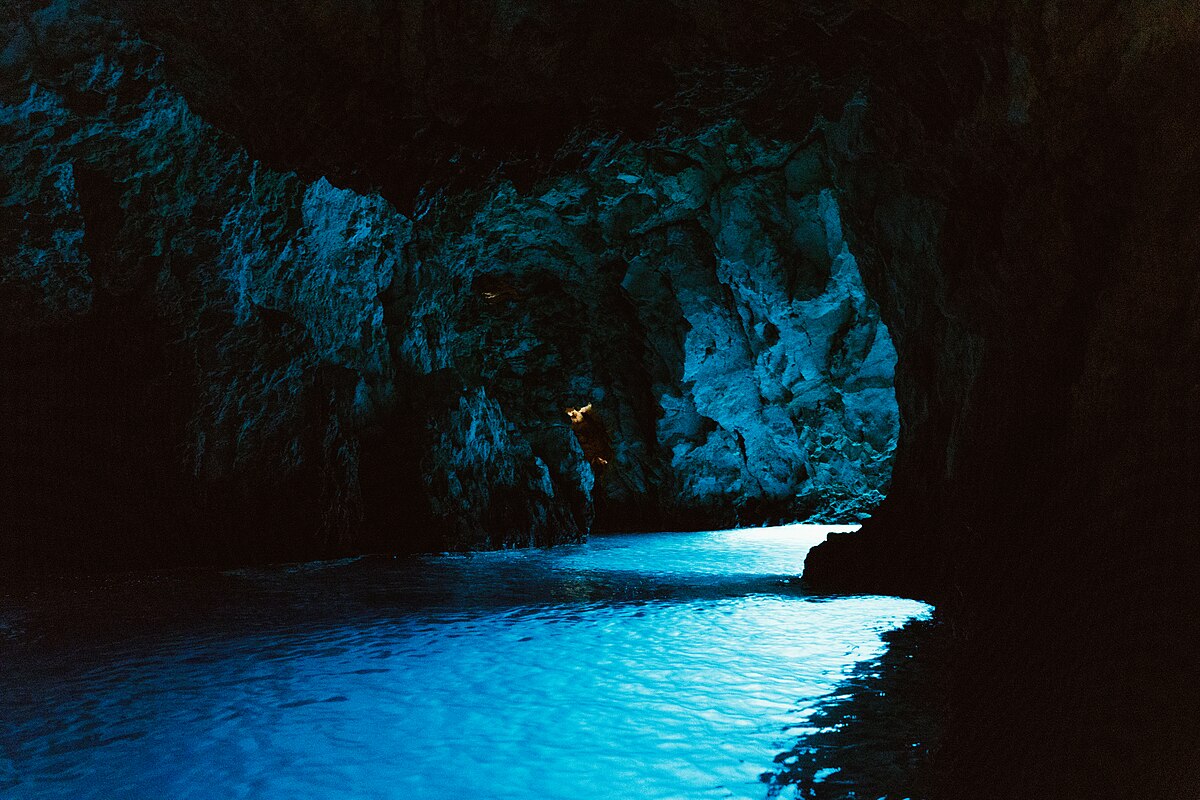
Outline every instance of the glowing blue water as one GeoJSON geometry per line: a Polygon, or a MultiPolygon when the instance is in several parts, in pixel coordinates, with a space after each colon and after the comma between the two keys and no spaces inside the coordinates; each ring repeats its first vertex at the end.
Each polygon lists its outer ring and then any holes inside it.
{"type": "Polygon", "coordinates": [[[819,696],[831,691],[849,665],[880,653],[880,633],[928,610],[921,603],[882,597],[812,598],[794,588],[804,555],[827,529],[795,526],[753,531],[601,537],[584,546],[402,561],[372,559],[205,576],[172,575],[16,592],[0,605],[0,797],[86,799],[373,798],[403,800],[470,798],[765,798],[759,777],[794,742],[819,696]]]}

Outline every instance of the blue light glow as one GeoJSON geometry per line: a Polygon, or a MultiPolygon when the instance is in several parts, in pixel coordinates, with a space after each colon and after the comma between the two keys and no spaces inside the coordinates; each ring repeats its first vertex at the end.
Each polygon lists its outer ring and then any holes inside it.
{"type": "MultiPolygon", "coordinates": [[[[415,564],[363,560],[279,570],[240,571],[222,576],[221,598],[206,614],[76,634],[67,641],[40,641],[28,627],[0,646],[21,666],[3,676],[4,780],[15,798],[397,798],[764,798],[768,789],[758,778],[802,731],[817,698],[833,690],[847,666],[881,653],[880,633],[928,610],[922,603],[881,597],[808,598],[788,582],[825,529],[794,526],[764,530],[600,537],[583,546],[429,558],[415,564]]],[[[131,587],[88,595],[89,613],[130,614],[145,591],[167,592],[176,599],[207,600],[201,580],[181,579],[153,588],[131,587]]],[[[16,627],[19,608],[3,609],[16,627]]]]}

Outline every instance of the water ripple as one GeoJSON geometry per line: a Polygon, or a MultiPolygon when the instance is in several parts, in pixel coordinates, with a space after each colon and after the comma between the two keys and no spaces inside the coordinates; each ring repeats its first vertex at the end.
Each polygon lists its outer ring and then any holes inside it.
{"type": "Polygon", "coordinates": [[[413,800],[460,798],[765,798],[759,776],[793,745],[820,697],[832,691],[852,664],[880,653],[880,634],[928,611],[919,603],[883,597],[808,598],[789,581],[823,531],[793,528],[759,531],[608,537],[577,547],[400,561],[364,559],[287,568],[44,587],[0,598],[0,656],[8,666],[0,682],[0,790],[5,798],[391,798],[413,800]]]}

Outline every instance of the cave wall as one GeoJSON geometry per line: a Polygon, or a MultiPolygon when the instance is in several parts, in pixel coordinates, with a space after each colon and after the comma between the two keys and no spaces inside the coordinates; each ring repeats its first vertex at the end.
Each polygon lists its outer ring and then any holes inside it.
{"type": "Polygon", "coordinates": [[[756,137],[733,120],[636,142],[623,135],[576,137],[570,163],[526,186],[514,176],[494,176],[469,189],[441,186],[404,214],[382,197],[272,167],[195,113],[170,76],[169,58],[118,18],[61,1],[10,19],[0,131],[4,171],[2,273],[5,337],[17,344],[5,353],[5,489],[15,526],[4,542],[8,565],[105,566],[299,558],[348,552],[500,547],[576,540],[592,528],[712,527],[809,518],[845,521],[863,518],[886,490],[899,421],[891,382],[895,350],[845,241],[822,146],[756,137]],[[612,464],[597,477],[563,412],[590,402],[614,446],[612,464]]]}
{"type": "MultiPolygon", "coordinates": [[[[165,14],[159,4],[129,0],[114,4],[145,27],[194,106],[263,162],[310,187],[322,173],[367,195],[374,187],[413,220],[437,203],[422,187],[521,204],[545,181],[587,172],[587,143],[615,133],[635,141],[688,137],[735,119],[756,138],[819,146],[847,242],[896,345],[900,440],[889,496],[859,534],[837,538],[813,552],[804,574],[812,587],[837,591],[891,591],[936,599],[953,618],[955,681],[948,689],[952,726],[942,758],[950,797],[1195,797],[1196,611],[1198,414],[1197,151],[1193,143],[1200,25],[1190,1],[871,0],[819,3],[754,2],[518,3],[362,2],[335,16],[324,3],[214,3],[165,14]]],[[[158,480],[139,463],[171,464],[175,446],[145,432],[186,421],[196,381],[151,343],[179,341],[145,305],[49,336],[40,333],[92,303],[74,257],[32,279],[39,305],[6,281],[6,321],[27,320],[30,336],[6,327],[6,358],[29,379],[5,384],[7,416],[63,453],[116,449],[112,470],[42,461],[39,448],[22,448],[4,463],[23,503],[67,473],[85,509],[111,495],[102,484],[158,480]],[[115,397],[97,391],[91,366],[125,376],[115,397]]],[[[102,264],[125,245],[109,219],[121,193],[94,175],[50,203],[67,233],[53,248],[91,248],[102,264]]],[[[436,412],[486,420],[486,441],[505,442],[494,397],[460,392],[459,377],[436,369],[423,381],[456,400],[436,412]]],[[[6,104],[26,102],[11,70],[49,43],[11,14],[4,60],[6,104]]],[[[425,444],[382,426],[360,444],[364,464],[394,464],[388,453],[425,444]]],[[[367,510],[386,508],[395,483],[421,485],[420,469],[385,474],[360,480],[367,510]]],[[[635,257],[601,265],[647,292],[635,257]]],[[[447,245],[417,236],[414,257],[430,260],[447,245]]],[[[647,317],[620,311],[621,324],[659,327],[657,305],[647,317]]],[[[498,455],[483,448],[470,459],[483,470],[498,455]]],[[[22,198],[4,206],[7,217],[27,212],[22,198]]],[[[400,308],[394,291],[384,291],[382,309],[400,308]]],[[[337,393],[331,376],[312,402],[337,393]]],[[[129,270],[108,268],[112,285],[129,270]]]]}
{"type": "Polygon", "coordinates": [[[591,142],[588,165],[523,193],[506,181],[489,192],[454,196],[427,213],[413,248],[415,284],[402,292],[405,314],[413,321],[399,339],[398,358],[420,375],[445,370],[461,385],[484,387],[536,451],[564,435],[563,409],[590,403],[613,441],[614,457],[596,485],[597,522],[603,528],[697,527],[811,518],[844,521],[860,518],[879,502],[888,480],[899,420],[892,387],[895,352],[845,243],[820,148],[757,140],[736,124],[724,124],[690,136],[649,143],[591,142]]]}
{"type": "Polygon", "coordinates": [[[10,520],[4,550],[16,558],[58,556],[74,565],[239,557],[272,558],[344,544],[361,505],[355,476],[360,427],[395,389],[380,294],[390,283],[411,225],[378,196],[361,195],[265,168],[196,116],[162,77],[160,53],[108,22],[47,15],[32,78],[18,40],[6,52],[5,102],[0,108],[4,186],[0,212],[4,354],[4,492],[10,520]],[[279,534],[289,529],[300,542],[293,547],[279,534]]]}
{"type": "Polygon", "coordinates": [[[942,756],[949,797],[1188,797],[1200,788],[1200,751],[1192,728],[1200,708],[1191,684],[1198,662],[1195,575],[1200,562],[1197,480],[1197,336],[1197,152],[1185,130],[1196,117],[1196,12],[1185,3],[984,3],[966,12],[946,3],[891,10],[909,25],[911,44],[881,51],[876,90],[854,99],[825,127],[846,221],[868,286],[880,304],[900,355],[896,384],[903,420],[892,491],[859,535],[838,537],[811,553],[804,573],[812,586],[828,590],[885,590],[934,598],[955,623],[955,673],[948,697],[953,743],[942,756]]]}

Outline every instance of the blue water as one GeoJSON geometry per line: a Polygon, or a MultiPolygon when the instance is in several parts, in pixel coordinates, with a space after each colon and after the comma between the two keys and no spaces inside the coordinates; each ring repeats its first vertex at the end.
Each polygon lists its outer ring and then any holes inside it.
{"type": "Polygon", "coordinates": [[[563,548],[400,560],[364,559],[268,569],[99,580],[11,590],[0,602],[0,797],[117,800],[369,798],[382,800],[764,798],[768,792],[760,777],[804,732],[807,717],[853,663],[879,655],[881,633],[929,610],[921,603],[885,597],[810,597],[795,585],[805,554],[829,530],[812,525],[742,531],[597,537],[588,544],[563,548]]]}

